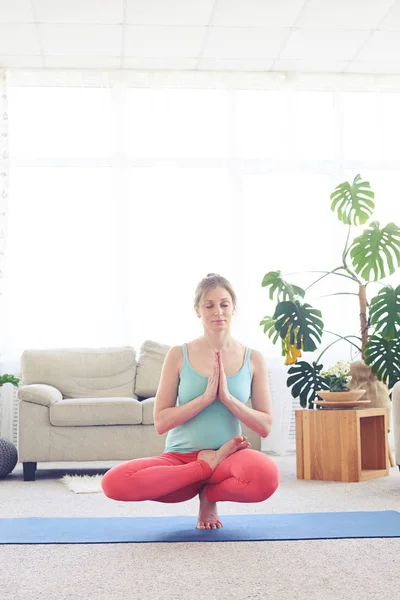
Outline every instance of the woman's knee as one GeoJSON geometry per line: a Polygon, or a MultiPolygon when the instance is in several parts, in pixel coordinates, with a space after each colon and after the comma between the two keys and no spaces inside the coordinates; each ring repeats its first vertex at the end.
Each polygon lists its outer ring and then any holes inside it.
{"type": "Polygon", "coordinates": [[[107,497],[113,500],[121,500],[123,495],[121,483],[122,483],[122,475],[115,466],[103,475],[101,482],[101,486],[104,493],[107,497]]]}
{"type": "Polygon", "coordinates": [[[258,484],[261,498],[260,497],[260,502],[267,499],[274,494],[278,487],[280,482],[280,475],[279,470],[277,466],[272,460],[267,457],[264,457],[268,459],[268,462],[264,462],[263,468],[260,469],[260,475],[258,480],[258,484]]]}
{"type": "Polygon", "coordinates": [[[260,502],[269,498],[278,488],[280,481],[280,474],[277,466],[271,458],[260,452],[255,450],[248,452],[247,457],[243,456],[241,465],[244,470],[245,478],[251,487],[254,502],[260,502]]]}

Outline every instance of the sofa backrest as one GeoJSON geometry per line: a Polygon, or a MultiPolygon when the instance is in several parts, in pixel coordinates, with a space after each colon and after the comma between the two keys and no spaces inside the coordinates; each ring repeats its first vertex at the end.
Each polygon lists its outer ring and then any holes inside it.
{"type": "Polygon", "coordinates": [[[41,350],[27,350],[22,353],[21,360],[21,377],[23,384],[44,383],[55,387],[60,390],[64,398],[95,397],[133,397],[134,393],[136,370],[136,353],[133,347],[92,348],[51,349],[41,350]]]}

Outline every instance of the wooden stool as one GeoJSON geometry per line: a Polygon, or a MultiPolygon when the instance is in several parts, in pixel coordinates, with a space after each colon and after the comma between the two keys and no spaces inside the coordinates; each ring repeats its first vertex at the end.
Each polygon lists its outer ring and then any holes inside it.
{"type": "Polygon", "coordinates": [[[362,408],[358,409],[306,409],[296,410],[296,447],[297,479],[354,482],[363,481],[378,477],[383,477],[389,474],[388,462],[387,413],[387,408],[362,408]]]}

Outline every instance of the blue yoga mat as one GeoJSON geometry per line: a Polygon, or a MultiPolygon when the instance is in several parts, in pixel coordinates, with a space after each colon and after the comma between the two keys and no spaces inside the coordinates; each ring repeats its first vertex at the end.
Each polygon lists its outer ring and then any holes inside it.
{"type": "Polygon", "coordinates": [[[18,518],[0,519],[0,544],[49,544],[116,543],[177,542],[269,541],[276,540],[294,540],[348,538],[373,538],[400,537],[400,511],[379,511],[375,512],[341,512],[282,514],[225,515],[221,517],[224,527],[218,530],[196,530],[196,517],[189,516],[133,518],[122,517],[98,518],[18,518]]]}

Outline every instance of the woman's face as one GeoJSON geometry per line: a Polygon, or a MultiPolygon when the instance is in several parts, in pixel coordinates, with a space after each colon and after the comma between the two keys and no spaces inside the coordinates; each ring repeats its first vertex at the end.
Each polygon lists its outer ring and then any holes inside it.
{"type": "Polygon", "coordinates": [[[201,317],[204,327],[205,327],[212,331],[222,331],[228,329],[230,326],[234,310],[232,299],[228,291],[222,287],[218,287],[208,290],[202,297],[199,306],[196,310],[197,315],[201,317]]]}

